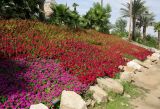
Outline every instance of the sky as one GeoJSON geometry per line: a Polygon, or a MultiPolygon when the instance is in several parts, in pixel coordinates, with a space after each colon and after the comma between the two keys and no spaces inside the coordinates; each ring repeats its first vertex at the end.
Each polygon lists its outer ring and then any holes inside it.
{"type": "MultiPolygon", "coordinates": [[[[62,4],[66,4],[66,2],[68,6],[71,7],[72,10],[72,4],[75,3],[79,4],[78,8],[77,6],[77,11],[78,11],[80,15],[84,15],[92,6],[94,2],[100,2],[101,0],[54,0],[57,2],[55,3],[62,4]]],[[[122,4],[127,2],[130,0],[103,0],[104,1],[104,5],[106,5],[108,3],[111,5],[112,9],[110,21],[113,25],[114,24],[117,18],[121,17],[120,7],[121,9],[123,6],[122,4]]],[[[160,21],[160,0],[144,0],[146,1],[146,5],[149,9],[149,10],[155,14],[155,19],[156,21],[160,21]]],[[[148,30],[148,34],[156,35],[156,33],[154,31],[153,27],[149,27],[148,30]]],[[[51,0],[47,0],[45,1],[49,1],[51,0]]]]}

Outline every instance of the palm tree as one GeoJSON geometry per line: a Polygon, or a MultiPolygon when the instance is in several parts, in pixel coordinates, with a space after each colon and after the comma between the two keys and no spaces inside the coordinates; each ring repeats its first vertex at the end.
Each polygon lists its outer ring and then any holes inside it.
{"type": "Polygon", "coordinates": [[[130,3],[122,4],[126,7],[125,8],[121,8],[121,10],[124,18],[125,17],[131,17],[132,16],[132,26],[133,24],[132,29],[132,39],[135,40],[136,39],[135,35],[136,21],[139,15],[141,15],[146,9],[147,8],[143,5],[145,5],[145,1],[141,0],[133,0],[131,5],[130,3]],[[130,13],[130,8],[132,5],[132,14],[131,16],[130,13]]]}
{"type": "Polygon", "coordinates": [[[156,31],[158,31],[158,37],[159,49],[160,47],[160,22],[159,22],[154,25],[156,26],[154,26],[156,31]]]}
{"type": "Polygon", "coordinates": [[[142,26],[143,29],[143,33],[142,38],[143,40],[146,36],[146,31],[148,26],[152,26],[154,22],[154,17],[155,17],[153,13],[150,13],[147,11],[145,12],[139,16],[138,20],[138,24],[141,29],[142,26]]]}
{"type": "Polygon", "coordinates": [[[73,3],[72,7],[73,5],[74,8],[75,13],[76,11],[76,7],[79,6],[77,3],[73,3]]]}

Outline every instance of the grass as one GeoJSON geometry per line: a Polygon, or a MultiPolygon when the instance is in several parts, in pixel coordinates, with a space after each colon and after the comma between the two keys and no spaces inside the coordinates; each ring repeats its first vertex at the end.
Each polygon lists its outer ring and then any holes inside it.
{"type": "Polygon", "coordinates": [[[130,60],[133,60],[137,58],[133,56],[128,54],[124,54],[124,57],[130,60]]]}
{"type": "Polygon", "coordinates": [[[111,92],[108,93],[110,100],[107,104],[107,102],[99,104],[96,104],[95,107],[89,108],[90,109],[133,109],[132,105],[130,103],[131,100],[138,97],[138,96],[143,95],[142,91],[137,87],[134,85],[128,82],[123,82],[122,84],[124,88],[124,93],[128,94],[129,96],[130,94],[130,97],[119,95],[121,94],[118,94],[111,92]]]}

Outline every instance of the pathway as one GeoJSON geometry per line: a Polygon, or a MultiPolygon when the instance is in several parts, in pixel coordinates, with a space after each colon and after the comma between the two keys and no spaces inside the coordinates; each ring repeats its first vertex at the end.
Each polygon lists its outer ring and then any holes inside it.
{"type": "Polygon", "coordinates": [[[135,84],[143,89],[145,89],[145,93],[144,97],[140,97],[136,99],[134,99],[131,103],[136,107],[133,109],[160,109],[160,61],[156,64],[149,67],[151,68],[147,69],[143,69],[142,72],[136,72],[135,76],[135,80],[134,82],[135,84]]]}

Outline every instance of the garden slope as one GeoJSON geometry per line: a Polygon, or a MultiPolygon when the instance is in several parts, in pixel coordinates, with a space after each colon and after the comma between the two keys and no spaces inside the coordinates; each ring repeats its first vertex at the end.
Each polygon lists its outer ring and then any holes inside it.
{"type": "Polygon", "coordinates": [[[68,71],[74,75],[77,75],[79,79],[83,82],[90,83],[94,81],[98,76],[104,76],[106,75],[112,77],[118,72],[118,66],[125,64],[126,60],[125,61],[124,56],[137,58],[143,60],[152,53],[145,49],[129,43],[117,37],[100,33],[92,30],[82,30],[72,31],[68,29],[58,27],[41,23],[40,22],[23,20],[22,21],[16,20],[12,21],[0,21],[1,43],[2,44],[1,51],[1,55],[9,57],[9,58],[18,57],[46,58],[50,58],[55,60],[61,63],[65,68],[68,71]]]}
{"type": "Polygon", "coordinates": [[[97,77],[101,77],[105,76],[114,77],[119,71],[118,66],[126,64],[127,60],[126,57],[136,58],[140,60],[144,60],[148,55],[153,54],[145,49],[132,44],[119,38],[115,36],[105,34],[97,32],[93,30],[79,30],[73,31],[69,29],[56,26],[50,25],[35,21],[21,20],[0,20],[0,47],[1,69],[4,69],[10,66],[9,62],[15,63],[15,70],[10,70],[11,75],[4,70],[0,70],[0,74],[3,78],[0,80],[2,84],[4,84],[4,80],[6,85],[1,85],[0,92],[1,92],[0,99],[4,98],[2,103],[0,103],[0,107],[5,107],[10,102],[15,102],[10,105],[14,108],[18,106],[21,108],[27,107],[31,104],[35,103],[35,101],[40,102],[49,102],[48,107],[53,97],[59,96],[62,90],[73,90],[79,93],[86,90],[88,86],[94,83],[97,77]],[[14,94],[12,89],[4,90],[10,83],[14,84],[17,88],[14,88],[14,94]],[[15,79],[8,82],[7,79],[14,77],[15,79]],[[17,86],[17,81],[21,81],[21,83],[28,83],[26,84],[18,84],[17,86]],[[21,97],[23,103],[19,103],[21,97]],[[23,88],[23,91],[18,89],[20,89],[19,87],[23,88]],[[31,95],[31,99],[27,98],[31,95]],[[54,84],[56,87],[53,86],[50,84],[54,84]],[[58,85],[58,89],[56,88],[57,83],[58,85]],[[14,95],[12,98],[9,96],[14,95]],[[23,97],[22,95],[28,95],[23,97]],[[52,78],[57,78],[53,80],[52,78]],[[13,100],[13,98],[18,100],[13,100]]]}

